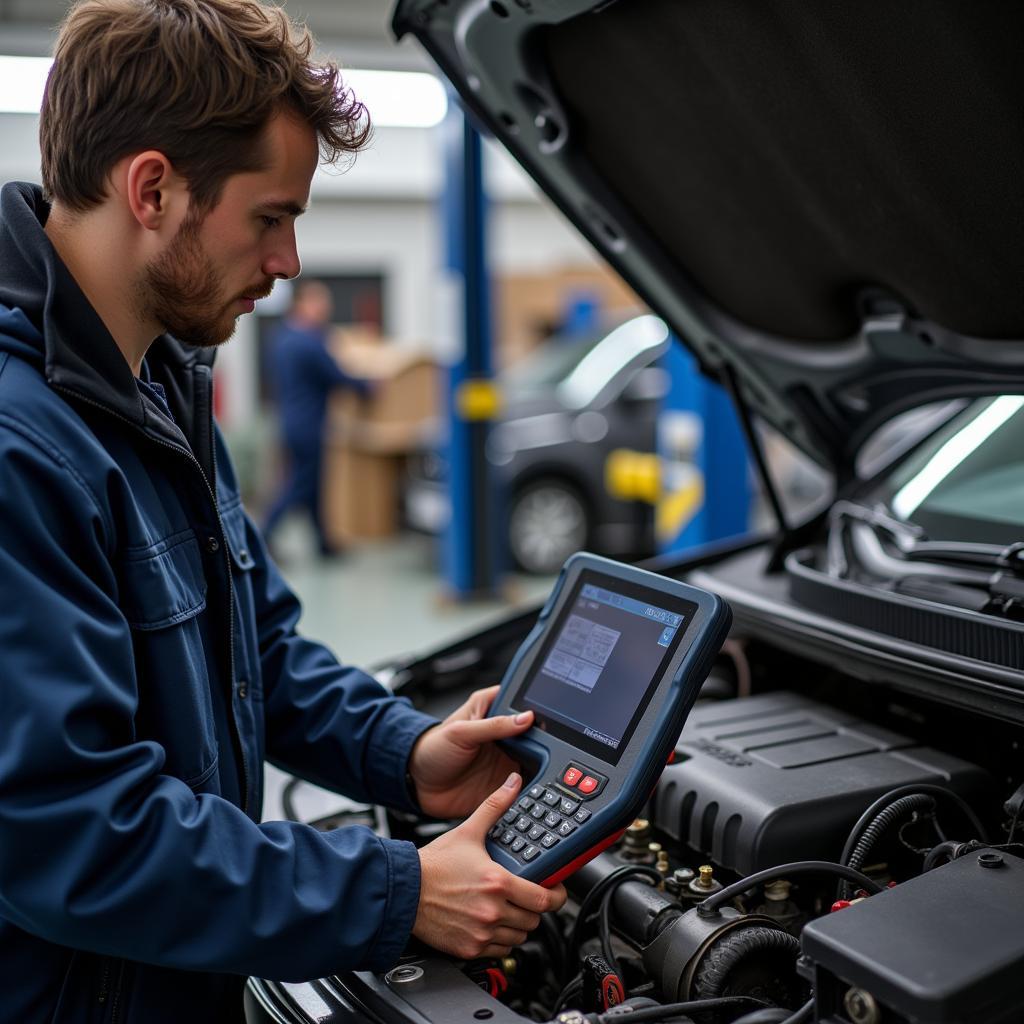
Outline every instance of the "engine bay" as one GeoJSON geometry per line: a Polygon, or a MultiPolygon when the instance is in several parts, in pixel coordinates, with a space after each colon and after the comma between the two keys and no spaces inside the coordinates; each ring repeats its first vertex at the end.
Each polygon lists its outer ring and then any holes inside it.
{"type": "MultiPolygon", "coordinates": [[[[995,950],[983,937],[1012,929],[1012,908],[1024,893],[1024,852],[1018,727],[848,675],[840,667],[810,662],[772,645],[733,634],[709,677],[648,806],[618,843],[567,879],[570,901],[507,956],[493,961],[456,962],[414,947],[388,975],[348,974],[298,987],[324,1009],[313,1016],[257,1016],[257,1005],[297,1005],[282,986],[262,982],[249,992],[252,1020],[534,1021],[579,1024],[625,1019],[703,1024],[884,1024],[914,1021],[998,1022],[1020,1019],[1019,986],[1014,975],[1024,963],[1024,944],[1015,939],[995,950]]],[[[431,686],[398,685],[438,714],[487,677],[503,647],[494,643],[486,652],[468,649],[423,666],[431,686]]],[[[377,812],[376,824],[393,836],[424,844],[451,824],[377,812]]]]}

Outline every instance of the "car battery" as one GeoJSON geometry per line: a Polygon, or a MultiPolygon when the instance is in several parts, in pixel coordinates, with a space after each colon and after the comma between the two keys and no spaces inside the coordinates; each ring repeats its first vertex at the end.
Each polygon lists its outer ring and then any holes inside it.
{"type": "Polygon", "coordinates": [[[1007,1024],[1020,1021],[1024,1015],[1024,937],[1019,911],[1024,904],[1024,860],[1003,851],[977,850],[954,861],[808,924],[802,932],[799,970],[813,985],[816,1002],[815,1020],[821,1024],[1007,1024]]]}

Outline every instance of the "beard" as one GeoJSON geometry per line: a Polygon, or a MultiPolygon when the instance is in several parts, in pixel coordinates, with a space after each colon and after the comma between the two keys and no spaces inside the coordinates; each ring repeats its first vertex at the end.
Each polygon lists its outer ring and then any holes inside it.
{"type": "MultiPolygon", "coordinates": [[[[187,345],[202,347],[218,346],[228,340],[234,333],[237,320],[230,307],[242,294],[225,301],[214,264],[204,249],[199,236],[203,218],[190,211],[166,250],[146,265],[141,286],[142,296],[139,304],[147,319],[162,325],[165,331],[187,345]]],[[[243,294],[251,298],[262,298],[269,294],[273,286],[273,279],[268,279],[243,294]]]]}

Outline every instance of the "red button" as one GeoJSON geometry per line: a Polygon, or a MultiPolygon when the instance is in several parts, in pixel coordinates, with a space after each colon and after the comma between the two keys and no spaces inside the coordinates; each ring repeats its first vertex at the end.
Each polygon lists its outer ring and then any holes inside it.
{"type": "Polygon", "coordinates": [[[579,783],[579,791],[586,794],[592,793],[599,785],[598,780],[590,776],[585,776],[579,783]]]}
{"type": "Polygon", "coordinates": [[[582,771],[574,767],[570,767],[565,770],[562,780],[564,784],[570,787],[575,787],[583,775],[582,771]]]}

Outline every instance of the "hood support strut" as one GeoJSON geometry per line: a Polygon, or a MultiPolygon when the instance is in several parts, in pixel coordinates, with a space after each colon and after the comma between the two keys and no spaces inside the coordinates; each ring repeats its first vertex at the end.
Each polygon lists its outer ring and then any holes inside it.
{"type": "Polygon", "coordinates": [[[777,489],[769,469],[760,438],[755,429],[749,410],[741,395],[736,372],[731,364],[727,363],[722,366],[723,383],[737,412],[745,436],[781,534],[781,539],[774,552],[769,567],[770,571],[776,571],[780,566],[780,555],[790,532],[790,527],[777,489]]]}

